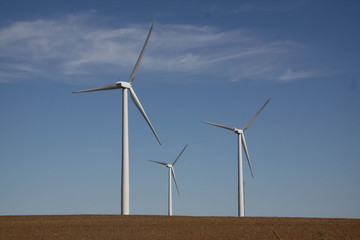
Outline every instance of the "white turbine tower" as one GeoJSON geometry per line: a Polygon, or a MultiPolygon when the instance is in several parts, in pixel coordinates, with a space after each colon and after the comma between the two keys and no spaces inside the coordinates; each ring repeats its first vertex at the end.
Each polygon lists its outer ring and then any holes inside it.
{"type": "Polygon", "coordinates": [[[133,70],[128,82],[123,81],[119,81],[113,84],[108,85],[95,88],[72,92],[77,93],[97,91],[117,89],[122,89],[123,93],[122,112],[122,171],[121,194],[121,215],[129,215],[129,150],[128,127],[128,90],[130,91],[130,95],[132,100],[148,124],[160,145],[161,145],[160,141],[152,125],[141,104],[132,87],[132,83],[137,73],[149,39],[156,20],[154,20],[148,34],[147,38],[133,70]]]}
{"type": "Polygon", "coordinates": [[[184,151],[188,145],[189,144],[187,144],[175,160],[172,164],[161,162],[150,160],[149,161],[166,166],[168,169],[168,208],[168,215],[171,216],[172,216],[172,189],[171,185],[172,179],[171,181],[171,176],[172,174],[177,190],[179,196],[179,191],[175,175],[174,166],[184,151]]]}
{"type": "Polygon", "coordinates": [[[244,149],[246,156],[250,169],[252,177],[253,177],[253,173],[252,169],[249,155],[245,139],[244,133],[246,129],[250,126],[255,119],[269,102],[271,98],[270,97],[267,101],[255,115],[247,124],[243,129],[239,129],[234,127],[217,124],[209,122],[201,121],[204,123],[219,127],[233,131],[238,135],[238,216],[243,218],[244,214],[244,200],[243,179],[243,174],[242,153],[242,148],[244,149]]]}

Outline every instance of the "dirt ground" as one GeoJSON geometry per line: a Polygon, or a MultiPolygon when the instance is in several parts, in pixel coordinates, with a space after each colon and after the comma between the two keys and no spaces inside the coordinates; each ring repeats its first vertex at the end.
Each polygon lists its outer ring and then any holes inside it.
{"type": "Polygon", "coordinates": [[[129,216],[111,215],[57,215],[55,216],[0,216],[0,240],[33,239],[39,240],[40,239],[72,239],[76,240],[85,239],[224,239],[228,240],[233,239],[275,239],[288,240],[293,239],[340,240],[360,240],[360,219],[328,219],[306,218],[282,218],[250,217],[241,218],[235,217],[220,217],[148,216],[133,215],[129,216]]]}

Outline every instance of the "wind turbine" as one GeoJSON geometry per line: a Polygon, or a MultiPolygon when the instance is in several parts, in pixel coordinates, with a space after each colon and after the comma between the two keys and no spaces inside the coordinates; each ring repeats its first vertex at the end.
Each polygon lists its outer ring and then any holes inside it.
{"type": "Polygon", "coordinates": [[[72,93],[77,93],[97,91],[117,89],[122,89],[123,94],[122,111],[122,171],[121,194],[121,215],[129,215],[129,150],[128,127],[128,90],[130,91],[130,95],[132,100],[148,124],[160,145],[162,145],[152,125],[141,104],[132,87],[132,83],[137,73],[149,39],[155,22],[155,19],[150,29],[144,45],[136,63],[130,77],[128,82],[123,81],[119,81],[113,84],[103,86],[95,88],[77,91],[72,93]]]}
{"type": "Polygon", "coordinates": [[[271,98],[270,97],[267,101],[255,115],[247,124],[243,129],[239,129],[235,127],[228,126],[202,121],[204,123],[223,128],[229,130],[234,131],[238,136],[238,216],[243,218],[244,214],[244,203],[243,174],[242,153],[242,146],[244,150],[246,155],[246,156],[250,169],[252,177],[254,177],[252,169],[249,155],[245,139],[244,133],[246,129],[250,126],[255,119],[269,102],[271,98]]]}
{"type": "Polygon", "coordinates": [[[168,215],[171,216],[172,216],[172,198],[171,175],[172,175],[177,189],[178,195],[180,195],[175,175],[174,166],[184,151],[188,145],[189,144],[187,144],[175,160],[172,164],[161,162],[150,160],[149,161],[166,166],[168,169],[168,208],[168,215]]]}

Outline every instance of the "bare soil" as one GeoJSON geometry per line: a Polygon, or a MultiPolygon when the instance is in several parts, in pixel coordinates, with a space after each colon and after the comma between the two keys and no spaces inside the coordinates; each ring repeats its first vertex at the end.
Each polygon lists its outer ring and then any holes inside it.
{"type": "Polygon", "coordinates": [[[312,218],[284,218],[250,217],[241,218],[235,217],[221,217],[149,216],[132,215],[128,216],[112,215],[58,215],[54,216],[0,216],[0,240],[33,239],[55,239],[130,239],[224,239],[228,240],[233,239],[269,239],[280,240],[300,239],[309,240],[313,239],[320,240],[360,240],[360,219],[334,219],[312,218]]]}

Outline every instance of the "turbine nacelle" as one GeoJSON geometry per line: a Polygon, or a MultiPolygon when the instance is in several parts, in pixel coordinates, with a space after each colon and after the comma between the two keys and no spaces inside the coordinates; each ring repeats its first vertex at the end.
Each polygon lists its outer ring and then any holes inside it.
{"type": "Polygon", "coordinates": [[[174,168],[173,167],[171,164],[167,164],[166,167],[170,168],[174,168]]]}
{"type": "Polygon", "coordinates": [[[122,81],[119,81],[115,83],[118,88],[131,88],[132,87],[131,83],[122,81]]]}

